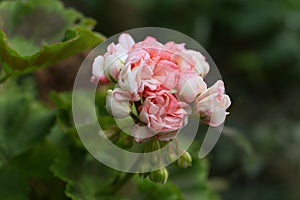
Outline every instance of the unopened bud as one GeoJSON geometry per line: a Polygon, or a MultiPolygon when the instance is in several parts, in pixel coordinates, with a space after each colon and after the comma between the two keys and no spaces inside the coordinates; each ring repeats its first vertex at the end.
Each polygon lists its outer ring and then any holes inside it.
{"type": "Polygon", "coordinates": [[[185,151],[180,157],[177,161],[177,165],[181,168],[186,168],[192,165],[192,158],[190,154],[186,151],[185,151]]]}
{"type": "Polygon", "coordinates": [[[166,168],[162,168],[160,169],[159,169],[155,171],[150,172],[150,176],[149,177],[152,182],[156,183],[165,184],[167,182],[168,178],[168,172],[166,168]]]}

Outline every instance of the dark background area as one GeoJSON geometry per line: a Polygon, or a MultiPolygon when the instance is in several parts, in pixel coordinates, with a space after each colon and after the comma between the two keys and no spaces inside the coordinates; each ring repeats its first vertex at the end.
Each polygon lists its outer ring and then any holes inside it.
{"type": "Polygon", "coordinates": [[[197,40],[209,53],[214,60],[222,74],[226,86],[227,92],[232,97],[232,104],[224,133],[216,147],[210,155],[211,165],[210,175],[213,181],[215,188],[221,192],[223,199],[271,199],[300,199],[300,193],[298,189],[300,182],[299,170],[300,158],[300,126],[299,122],[300,116],[300,22],[300,0],[281,0],[267,1],[255,0],[251,1],[241,0],[222,0],[216,1],[202,0],[162,0],[158,1],[148,0],[84,0],[64,0],[65,6],[74,7],[90,17],[95,18],[98,22],[96,30],[108,37],[126,30],[139,27],[150,26],[169,28],[179,31],[197,40]]]}

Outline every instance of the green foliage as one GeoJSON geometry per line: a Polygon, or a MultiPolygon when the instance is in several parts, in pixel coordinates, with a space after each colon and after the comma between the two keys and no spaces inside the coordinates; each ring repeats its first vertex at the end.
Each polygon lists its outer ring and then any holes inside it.
{"type": "Polygon", "coordinates": [[[114,170],[102,165],[101,163],[90,156],[83,151],[75,148],[68,152],[66,152],[58,157],[55,161],[51,167],[51,171],[53,171],[56,176],[63,180],[67,183],[65,193],[67,196],[75,200],[80,199],[85,199],[90,200],[101,199],[101,194],[106,192],[102,190],[104,190],[111,184],[115,176],[116,172],[114,170]]]}
{"type": "MultiPolygon", "coordinates": [[[[46,107],[36,101],[31,89],[25,86],[19,88],[14,85],[12,88],[0,88],[0,92],[6,94],[0,96],[0,111],[1,115],[0,122],[0,182],[1,186],[0,193],[1,198],[9,200],[22,199],[28,199],[29,194],[34,197],[47,197],[54,199],[53,195],[46,185],[50,184],[57,181],[51,178],[53,176],[48,169],[58,151],[52,144],[46,141],[46,136],[50,131],[55,122],[55,112],[46,108],[46,107]]],[[[57,193],[56,197],[59,197],[59,193],[57,193]]]]}
{"type": "Polygon", "coordinates": [[[38,68],[49,66],[63,59],[80,52],[97,44],[105,38],[99,34],[91,31],[96,22],[89,18],[85,18],[82,14],[72,9],[65,9],[59,1],[55,0],[47,0],[43,1],[35,0],[27,1],[4,1],[0,3],[0,62],[2,66],[2,81],[8,77],[34,71],[38,68]]]}
{"type": "Polygon", "coordinates": [[[134,180],[137,182],[138,190],[141,192],[137,195],[136,199],[146,200],[150,199],[165,200],[181,200],[185,199],[182,196],[180,191],[178,187],[172,183],[169,182],[163,185],[161,184],[156,184],[151,181],[147,179],[146,180],[138,179],[138,178],[134,180]]]}
{"type": "Polygon", "coordinates": [[[32,145],[37,144],[44,140],[45,137],[50,130],[53,125],[55,121],[55,112],[46,108],[46,107],[34,101],[34,97],[31,93],[21,92],[18,90],[12,90],[10,91],[5,91],[5,95],[0,95],[0,111],[1,115],[0,122],[0,141],[1,157],[4,161],[21,154],[28,150],[32,145]]]}

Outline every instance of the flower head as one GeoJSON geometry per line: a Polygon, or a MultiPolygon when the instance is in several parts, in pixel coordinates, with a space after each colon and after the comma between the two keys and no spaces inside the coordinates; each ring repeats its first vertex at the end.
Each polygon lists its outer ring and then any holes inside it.
{"type": "Polygon", "coordinates": [[[162,44],[156,38],[148,37],[144,40],[136,43],[129,34],[121,34],[117,44],[112,43],[107,47],[107,51],[104,55],[100,55],[95,58],[92,69],[92,80],[102,83],[106,83],[113,82],[117,84],[114,90],[108,90],[106,101],[106,109],[115,117],[120,118],[124,118],[129,116],[134,117],[135,124],[131,127],[131,134],[137,142],[142,142],[152,137],[156,137],[158,140],[165,141],[171,140],[176,137],[177,133],[188,123],[188,118],[192,113],[190,104],[194,103],[195,112],[200,113],[200,117],[201,122],[213,126],[218,126],[223,123],[228,113],[226,110],[230,105],[230,98],[225,93],[224,82],[218,81],[211,87],[207,88],[204,78],[208,73],[210,68],[206,59],[200,52],[188,49],[186,49],[185,44],[178,44],[172,41],[162,44]]]}

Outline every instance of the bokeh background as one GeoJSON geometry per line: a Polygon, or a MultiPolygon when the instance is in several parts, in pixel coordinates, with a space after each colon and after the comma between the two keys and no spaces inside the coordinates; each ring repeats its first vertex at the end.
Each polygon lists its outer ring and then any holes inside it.
{"type": "Polygon", "coordinates": [[[65,5],[77,8],[87,16],[95,18],[98,22],[96,30],[108,37],[128,29],[146,26],[153,26],[169,28],[179,31],[193,38],[203,45],[214,60],[223,76],[227,90],[232,99],[232,104],[224,133],[210,156],[211,164],[210,176],[215,187],[221,194],[224,199],[250,200],[255,199],[300,199],[299,187],[300,183],[300,62],[300,0],[276,0],[272,1],[262,0],[151,0],[64,0],[65,5]]]}

